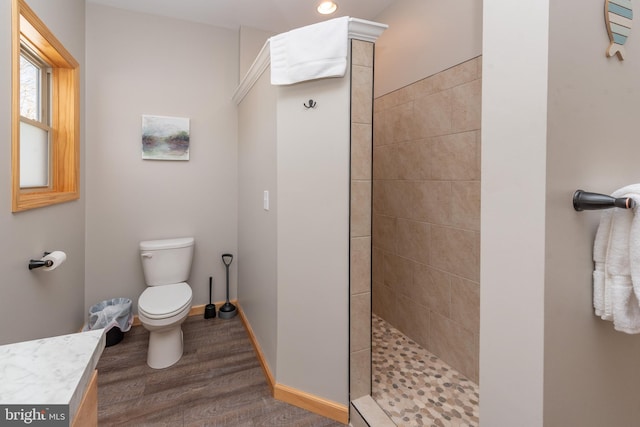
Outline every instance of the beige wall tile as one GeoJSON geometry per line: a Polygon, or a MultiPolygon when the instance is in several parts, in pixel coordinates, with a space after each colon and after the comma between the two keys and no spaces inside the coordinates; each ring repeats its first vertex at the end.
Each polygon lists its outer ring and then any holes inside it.
{"type": "MultiPolygon", "coordinates": [[[[430,162],[430,146],[427,140],[417,140],[394,145],[397,150],[395,169],[394,171],[398,179],[411,180],[425,180],[429,178],[430,174],[429,168],[430,162]]],[[[384,179],[382,175],[380,178],[384,179]]]]}
{"type": "Polygon", "coordinates": [[[475,359],[474,362],[474,372],[468,374],[470,379],[477,384],[479,384],[479,369],[480,371],[479,362],[479,355],[480,339],[479,334],[474,334],[474,341],[473,345],[475,346],[474,354],[473,355],[475,359]]]}
{"type": "Polygon", "coordinates": [[[414,99],[421,98],[439,91],[436,85],[436,81],[433,76],[431,76],[416,82],[410,86],[412,89],[414,95],[414,99]]]}
{"type": "Polygon", "coordinates": [[[421,218],[415,211],[415,205],[423,205],[424,195],[420,193],[420,182],[393,180],[381,181],[380,186],[382,199],[379,207],[382,209],[385,214],[395,217],[404,218],[421,218]]]}
{"type": "Polygon", "coordinates": [[[373,284],[372,311],[376,314],[384,319],[392,325],[396,325],[397,304],[396,293],[393,292],[390,287],[382,283],[374,282],[373,284]]]}
{"type": "Polygon", "coordinates": [[[407,217],[425,221],[435,224],[449,224],[451,220],[451,183],[446,181],[419,181],[410,183],[416,190],[410,194],[411,199],[406,202],[409,206],[408,208],[407,217]]]}
{"type": "Polygon", "coordinates": [[[376,247],[387,252],[395,253],[396,243],[396,230],[397,218],[378,214],[374,214],[373,219],[373,241],[376,247]]]}
{"type": "Polygon", "coordinates": [[[428,349],[445,361],[464,375],[468,377],[473,377],[476,371],[477,357],[477,352],[474,334],[464,329],[451,320],[435,312],[431,312],[430,323],[429,345],[428,349]]]}
{"type": "Polygon", "coordinates": [[[388,166],[388,178],[384,178],[382,179],[402,180],[406,180],[406,166],[402,164],[404,160],[400,157],[404,155],[405,148],[412,143],[409,142],[399,142],[401,143],[396,143],[391,146],[393,150],[391,156],[392,160],[388,166]]]}
{"type": "Polygon", "coordinates": [[[352,123],[360,123],[371,124],[373,111],[373,72],[372,68],[357,65],[353,65],[351,70],[352,88],[352,94],[351,115],[352,123]]]}
{"type": "Polygon", "coordinates": [[[392,92],[384,96],[385,100],[385,108],[388,109],[395,107],[402,104],[405,104],[412,101],[415,97],[415,92],[412,87],[412,84],[392,92]]]}
{"type": "Polygon", "coordinates": [[[437,226],[431,226],[431,246],[430,250],[431,260],[431,265],[439,269],[446,271],[473,281],[479,282],[479,268],[480,232],[437,226]]]}
{"type": "Polygon", "coordinates": [[[379,98],[375,101],[373,187],[374,224],[373,309],[390,323],[432,351],[433,342],[444,361],[460,370],[472,380],[478,381],[478,366],[479,282],[481,137],[480,130],[482,57],[478,57],[379,98]]]}
{"type": "Polygon", "coordinates": [[[384,258],[384,283],[394,292],[405,294],[409,294],[413,281],[413,262],[404,258],[391,254],[385,253],[384,258]]]}
{"type": "Polygon", "coordinates": [[[461,85],[477,79],[477,64],[474,58],[443,71],[431,77],[430,77],[434,82],[435,89],[441,91],[461,85]]]}
{"type": "Polygon", "coordinates": [[[451,276],[447,273],[422,264],[415,264],[413,286],[411,296],[420,304],[432,311],[438,312],[444,316],[451,317],[452,298],[451,289],[451,276]]]}
{"type": "Polygon", "coordinates": [[[452,88],[453,93],[452,100],[452,129],[457,132],[480,129],[481,125],[481,80],[478,79],[472,82],[452,88]]]}
{"type": "Polygon", "coordinates": [[[477,69],[478,69],[476,58],[457,65],[441,72],[416,82],[410,86],[413,90],[415,98],[418,98],[451,88],[479,78],[477,69]]]}
{"type": "Polygon", "coordinates": [[[351,230],[350,253],[350,353],[350,398],[355,398],[367,395],[371,392],[371,364],[370,360],[371,344],[372,270],[372,178],[373,132],[378,133],[378,137],[384,140],[387,127],[383,126],[386,120],[381,116],[378,117],[382,125],[374,129],[373,122],[373,43],[353,40],[351,52],[352,69],[351,74],[351,185],[350,226],[351,230]]]}
{"type": "Polygon", "coordinates": [[[429,264],[429,254],[430,226],[428,223],[403,219],[397,219],[397,226],[396,253],[400,256],[420,263],[429,264]]]}
{"type": "Polygon", "coordinates": [[[357,180],[372,180],[372,125],[368,124],[352,124],[351,137],[351,178],[357,180]]]}
{"type": "Polygon", "coordinates": [[[429,191],[423,187],[430,186],[431,183],[426,181],[396,181],[396,186],[397,192],[393,194],[395,195],[394,205],[397,209],[396,214],[399,218],[405,218],[419,220],[428,220],[438,216],[439,208],[432,203],[441,194],[438,190],[440,186],[436,184],[429,191]]]}
{"type": "Polygon", "coordinates": [[[352,65],[358,65],[368,67],[373,67],[373,60],[374,44],[370,42],[352,39],[352,65]]]}
{"type": "Polygon", "coordinates": [[[429,155],[428,160],[429,161],[428,170],[430,174],[429,178],[435,180],[480,180],[479,144],[476,132],[464,132],[455,134],[442,136],[429,139],[427,143],[429,146],[428,151],[429,155]]]}
{"type": "Polygon", "coordinates": [[[367,348],[350,354],[350,399],[353,400],[363,396],[369,395],[371,390],[371,357],[371,348],[367,348]]]}
{"type": "MultiPolygon", "coordinates": [[[[389,185],[389,181],[385,180],[381,180],[375,179],[372,184],[373,188],[373,213],[376,214],[388,215],[390,213],[389,202],[389,191],[388,189],[389,185]]],[[[376,175],[375,162],[374,160],[374,176],[376,175]]]]}
{"type": "Polygon", "coordinates": [[[374,213],[381,214],[393,217],[411,219],[439,224],[446,224],[450,222],[451,210],[451,183],[446,181],[416,181],[394,180],[375,180],[374,185],[374,213]]]}
{"type": "Polygon", "coordinates": [[[370,181],[352,181],[351,188],[351,237],[367,236],[371,236],[371,210],[372,182],[370,181]]]}
{"type": "Polygon", "coordinates": [[[373,108],[374,114],[377,113],[384,111],[386,106],[386,101],[389,97],[383,96],[374,99],[373,108]]]}
{"type": "Polygon", "coordinates": [[[467,330],[475,334],[479,334],[480,310],[480,288],[479,283],[466,280],[456,276],[451,277],[451,319],[467,330]]]}
{"type": "Polygon", "coordinates": [[[428,348],[429,343],[430,325],[430,319],[429,310],[425,307],[417,303],[413,299],[399,294],[396,316],[397,322],[396,328],[425,348],[428,348]]]}
{"type": "Polygon", "coordinates": [[[370,347],[371,343],[371,292],[355,295],[351,297],[350,310],[350,352],[364,350],[370,347]]]}
{"type": "Polygon", "coordinates": [[[373,173],[377,178],[386,180],[399,179],[399,155],[398,144],[393,144],[389,145],[385,145],[376,147],[373,150],[373,173]]]}
{"type": "MultiPolygon", "coordinates": [[[[476,151],[477,149],[477,170],[479,175],[480,175],[481,167],[481,138],[481,130],[477,130],[476,132],[475,130],[476,136],[476,142],[477,146],[476,151]]],[[[480,180],[480,176],[478,176],[477,180],[480,180]]]]}
{"type": "Polygon", "coordinates": [[[456,181],[452,183],[451,203],[452,209],[452,225],[456,227],[478,231],[480,231],[480,181],[456,181]]]}
{"type": "Polygon", "coordinates": [[[389,126],[390,138],[391,143],[403,142],[414,138],[416,124],[413,116],[414,108],[414,102],[408,102],[391,108],[386,111],[386,119],[390,121],[386,126],[389,126]]]}
{"type": "Polygon", "coordinates": [[[370,292],[371,286],[371,257],[372,253],[371,248],[371,237],[360,237],[356,238],[351,238],[350,272],[351,294],[353,295],[368,292],[370,292]]]}
{"type": "Polygon", "coordinates": [[[391,119],[385,110],[384,112],[375,112],[373,120],[373,146],[375,147],[392,143],[393,134],[392,133],[391,119]]]}
{"type": "Polygon", "coordinates": [[[451,133],[452,127],[452,90],[451,89],[418,98],[414,102],[414,107],[413,122],[409,125],[413,131],[412,135],[412,139],[426,138],[451,133]]]}
{"type": "Polygon", "coordinates": [[[428,169],[429,165],[429,143],[425,140],[417,140],[419,141],[400,142],[389,145],[380,146],[374,148],[374,175],[376,179],[389,180],[424,180],[428,178],[429,173],[428,169]]]}
{"type": "Polygon", "coordinates": [[[373,246],[372,251],[372,281],[375,281],[383,283],[384,281],[384,253],[382,249],[373,246]]]}

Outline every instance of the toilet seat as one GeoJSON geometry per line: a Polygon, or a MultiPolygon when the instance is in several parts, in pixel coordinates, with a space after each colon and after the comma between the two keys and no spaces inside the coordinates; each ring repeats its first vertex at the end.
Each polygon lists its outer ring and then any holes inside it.
{"type": "Polygon", "coordinates": [[[171,317],[183,311],[192,301],[192,291],[190,287],[185,281],[181,283],[149,287],[145,289],[139,298],[138,303],[138,310],[144,316],[150,319],[162,319],[171,317]]]}

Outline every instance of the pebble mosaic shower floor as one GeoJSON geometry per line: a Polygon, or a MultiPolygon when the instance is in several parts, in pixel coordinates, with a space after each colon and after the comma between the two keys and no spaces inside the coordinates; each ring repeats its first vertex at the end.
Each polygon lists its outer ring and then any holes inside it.
{"type": "Polygon", "coordinates": [[[372,334],[372,369],[373,375],[372,396],[397,426],[477,427],[480,423],[478,410],[479,394],[478,386],[410,339],[376,315],[373,315],[372,334]]]}

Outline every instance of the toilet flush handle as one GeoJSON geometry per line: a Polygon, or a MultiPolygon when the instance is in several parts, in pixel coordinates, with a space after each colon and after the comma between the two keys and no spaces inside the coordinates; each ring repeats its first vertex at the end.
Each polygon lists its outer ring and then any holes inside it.
{"type": "Polygon", "coordinates": [[[153,254],[151,253],[142,253],[141,256],[143,258],[152,258],[153,254]]]}

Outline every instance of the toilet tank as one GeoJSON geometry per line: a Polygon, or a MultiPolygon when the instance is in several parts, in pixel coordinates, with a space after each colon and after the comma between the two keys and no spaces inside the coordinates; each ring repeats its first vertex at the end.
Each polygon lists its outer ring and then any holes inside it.
{"type": "Polygon", "coordinates": [[[139,245],[146,286],[156,286],[186,282],[189,276],[192,262],[195,238],[191,237],[158,240],[142,241],[139,245]]]}

